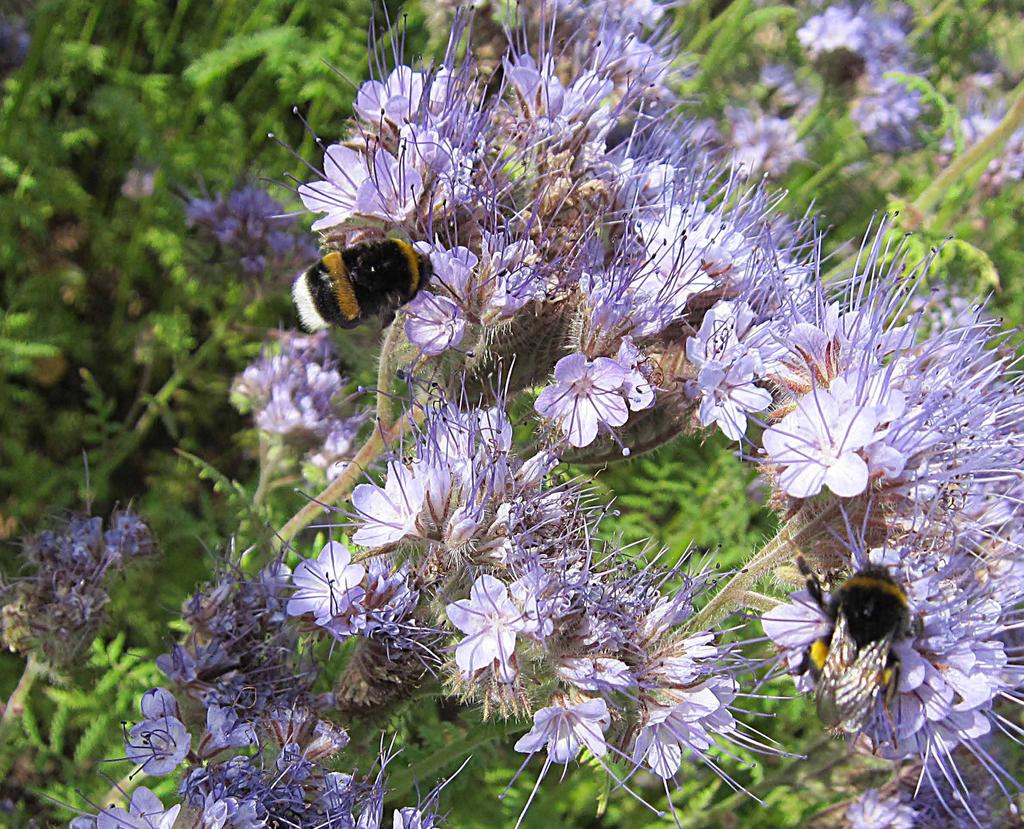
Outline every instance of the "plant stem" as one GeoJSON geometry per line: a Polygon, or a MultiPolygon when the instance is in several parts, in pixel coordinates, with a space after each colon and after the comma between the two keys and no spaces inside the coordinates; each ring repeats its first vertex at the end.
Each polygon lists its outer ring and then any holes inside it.
{"type": "Polygon", "coordinates": [[[389,326],[378,361],[376,416],[381,428],[389,429],[393,426],[395,418],[395,406],[390,394],[392,387],[392,378],[395,368],[395,351],[402,338],[402,327],[396,320],[389,326]]]}
{"type": "Polygon", "coordinates": [[[253,507],[258,510],[271,488],[271,481],[277,470],[277,465],[276,461],[277,455],[270,450],[265,434],[261,432],[259,438],[259,476],[257,488],[253,496],[253,507]]]}
{"type": "Polygon", "coordinates": [[[785,523],[774,537],[750,558],[743,568],[736,572],[708,603],[687,623],[687,631],[694,632],[710,630],[733,611],[745,605],[747,598],[761,595],[753,592],[754,585],[762,578],[781,565],[793,561],[801,549],[802,544],[833,516],[837,506],[833,503],[822,508],[805,503],[796,514],[785,523]]]}
{"type": "MultiPolygon", "coordinates": [[[[0,721],[0,747],[10,748],[12,741],[10,737],[11,730],[20,717],[24,714],[25,703],[37,677],[43,672],[43,666],[34,655],[30,654],[18,683],[5,704],[0,721]]],[[[4,779],[18,756],[11,752],[0,753],[0,779],[4,779]]]]}
{"type": "Polygon", "coordinates": [[[21,716],[24,712],[25,702],[37,677],[43,672],[43,667],[33,654],[30,654],[18,683],[5,704],[0,722],[0,736],[6,736],[6,731],[16,718],[21,716]]]}
{"type": "Polygon", "coordinates": [[[953,160],[918,196],[911,206],[922,214],[928,214],[934,209],[948,189],[963,178],[974,166],[1001,150],[1005,143],[1024,121],[1024,81],[1012,93],[1016,99],[1000,122],[988,136],[970,147],[961,155],[953,160]]]}
{"type": "Polygon", "coordinates": [[[422,409],[414,409],[406,414],[390,428],[384,428],[379,424],[368,437],[366,441],[338,478],[331,482],[316,498],[311,500],[289,520],[278,533],[281,544],[285,545],[316,518],[321,511],[348,497],[361,475],[369,468],[370,464],[399,438],[405,434],[413,424],[421,421],[424,415],[422,409]]]}
{"type": "Polygon", "coordinates": [[[188,358],[177,368],[159,391],[151,398],[144,411],[131,431],[121,436],[120,445],[113,450],[99,467],[96,477],[96,481],[104,481],[140,445],[157,419],[172,397],[190,378],[192,374],[215,350],[227,329],[225,325],[216,325],[207,340],[188,358]]]}

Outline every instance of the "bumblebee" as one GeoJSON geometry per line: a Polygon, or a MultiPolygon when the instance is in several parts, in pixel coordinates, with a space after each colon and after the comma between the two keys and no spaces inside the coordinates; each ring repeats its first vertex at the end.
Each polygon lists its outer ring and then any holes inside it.
{"type": "Polygon", "coordinates": [[[862,730],[874,712],[879,698],[887,706],[895,694],[899,678],[899,659],[892,649],[893,644],[906,638],[913,633],[907,595],[883,567],[867,566],[854,573],[825,599],[820,583],[803,558],[797,560],[802,575],[806,576],[808,593],[832,622],[831,630],[810,645],[800,669],[801,673],[809,671],[816,681],[816,703],[818,716],[827,727],[855,734],[862,730]]]}
{"type": "Polygon", "coordinates": [[[312,332],[333,325],[343,328],[353,328],[374,315],[380,316],[386,326],[392,321],[398,308],[412,299],[432,275],[431,263],[427,257],[419,253],[408,243],[396,238],[364,242],[341,250],[330,251],[295,280],[291,293],[303,327],[312,332]]]}

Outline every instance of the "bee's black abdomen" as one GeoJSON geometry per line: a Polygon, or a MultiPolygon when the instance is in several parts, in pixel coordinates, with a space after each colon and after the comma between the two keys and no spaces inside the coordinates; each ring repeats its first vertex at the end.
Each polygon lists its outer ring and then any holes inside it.
{"type": "Polygon", "coordinates": [[[411,300],[425,281],[424,264],[427,260],[406,243],[400,240],[389,239],[362,243],[343,250],[341,254],[358,300],[364,315],[386,313],[411,300]]]}
{"type": "Polygon", "coordinates": [[[398,308],[413,299],[432,274],[431,261],[406,242],[398,239],[384,239],[360,243],[340,251],[329,252],[297,279],[293,286],[293,297],[304,327],[312,331],[332,325],[344,328],[353,328],[373,316],[379,316],[386,326],[392,321],[398,308]]]}

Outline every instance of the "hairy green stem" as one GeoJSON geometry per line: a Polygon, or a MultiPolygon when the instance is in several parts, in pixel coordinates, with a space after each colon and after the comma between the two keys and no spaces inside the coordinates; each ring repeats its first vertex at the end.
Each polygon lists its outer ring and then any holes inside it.
{"type": "Polygon", "coordinates": [[[278,470],[278,455],[268,444],[265,434],[261,433],[259,439],[259,477],[257,487],[252,499],[254,508],[258,510],[273,487],[273,477],[278,470]]]}
{"type": "Polygon", "coordinates": [[[750,558],[744,566],[732,576],[707,604],[687,623],[687,630],[692,633],[712,629],[733,611],[745,606],[748,599],[753,599],[756,604],[762,604],[753,589],[758,581],[782,565],[792,562],[798,553],[803,552],[802,545],[820,529],[836,513],[836,505],[832,503],[823,507],[805,503],[796,514],[785,523],[774,537],[750,558]]]}
{"type": "Polygon", "coordinates": [[[421,421],[423,416],[422,410],[417,409],[409,411],[395,424],[389,428],[383,428],[378,424],[354,457],[339,476],[318,495],[301,509],[281,528],[277,534],[282,545],[286,545],[302,530],[308,526],[325,509],[348,497],[358,480],[380,455],[411,428],[413,424],[421,421]]]}
{"type": "Polygon", "coordinates": [[[381,428],[388,429],[392,427],[395,421],[395,404],[391,394],[393,386],[393,375],[396,369],[397,348],[403,339],[402,327],[397,320],[389,326],[378,361],[376,416],[381,428]]]}
{"type": "Polygon", "coordinates": [[[15,688],[5,704],[0,722],[0,735],[5,736],[8,727],[19,717],[24,713],[25,702],[38,676],[43,673],[43,665],[36,658],[34,654],[30,654],[28,658],[22,674],[15,688]]]}
{"type": "Polygon", "coordinates": [[[961,155],[953,160],[918,196],[913,202],[911,207],[924,215],[930,214],[949,188],[964,178],[969,171],[978,164],[994,155],[1002,149],[1006,142],[1024,121],[1024,81],[1011,93],[1016,99],[995,129],[986,137],[970,147],[961,155]]]}
{"type": "MultiPolygon", "coordinates": [[[[43,673],[44,668],[34,655],[30,654],[18,683],[5,704],[0,721],[0,746],[9,748],[12,742],[10,735],[13,727],[24,713],[26,700],[36,680],[43,673]]],[[[7,775],[17,756],[12,752],[0,753],[0,780],[7,775]]]]}

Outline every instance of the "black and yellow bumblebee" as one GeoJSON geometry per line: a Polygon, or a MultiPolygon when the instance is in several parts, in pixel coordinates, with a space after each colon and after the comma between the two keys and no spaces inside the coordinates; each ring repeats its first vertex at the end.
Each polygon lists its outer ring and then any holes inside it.
{"type": "Polygon", "coordinates": [[[392,321],[398,308],[413,299],[433,274],[430,260],[405,241],[390,238],[363,242],[341,250],[330,250],[293,282],[292,295],[303,327],[312,332],[333,325],[343,328],[353,328],[373,316],[380,316],[385,326],[392,321]]]}
{"type": "Polygon", "coordinates": [[[879,699],[887,706],[896,693],[899,677],[899,659],[892,649],[893,644],[906,638],[914,632],[907,594],[884,567],[867,565],[849,577],[826,599],[818,579],[801,557],[796,562],[806,580],[808,593],[831,621],[831,630],[810,645],[799,672],[810,672],[816,683],[816,706],[819,717],[826,726],[852,734],[861,731],[874,713],[879,699]]]}

